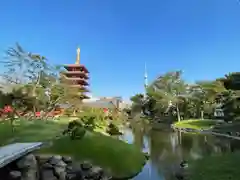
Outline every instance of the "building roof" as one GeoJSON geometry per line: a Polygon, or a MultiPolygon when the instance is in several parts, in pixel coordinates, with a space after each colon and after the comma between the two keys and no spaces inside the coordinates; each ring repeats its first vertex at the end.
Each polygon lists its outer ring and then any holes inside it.
{"type": "Polygon", "coordinates": [[[109,101],[101,100],[97,100],[95,101],[90,101],[84,102],[84,106],[85,105],[89,107],[102,108],[108,108],[112,109],[115,108],[115,105],[109,101]]]}

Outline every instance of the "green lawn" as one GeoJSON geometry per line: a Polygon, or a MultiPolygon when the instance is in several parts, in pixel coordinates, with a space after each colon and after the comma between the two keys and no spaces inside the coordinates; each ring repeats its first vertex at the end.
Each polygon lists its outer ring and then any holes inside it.
{"type": "Polygon", "coordinates": [[[238,122],[234,122],[231,124],[225,124],[217,126],[214,127],[213,131],[216,132],[223,133],[230,132],[234,132],[232,133],[236,132],[240,132],[240,123],[238,122]]]}
{"type": "Polygon", "coordinates": [[[62,129],[66,129],[67,121],[51,122],[47,122],[37,121],[27,122],[23,120],[16,122],[16,130],[14,134],[11,133],[9,122],[1,123],[0,126],[0,143],[1,145],[13,142],[27,142],[40,141],[45,142],[52,141],[53,145],[50,147],[44,148],[40,150],[40,153],[53,154],[68,155],[80,160],[90,160],[93,164],[98,165],[108,170],[114,174],[114,176],[121,177],[132,175],[140,171],[143,166],[145,159],[144,154],[137,148],[133,145],[131,145],[108,136],[105,136],[99,133],[95,132],[88,132],[83,139],[79,140],[70,140],[70,138],[61,136],[62,129]],[[61,138],[58,139],[54,138],[57,136],[61,138]]]}
{"type": "Polygon", "coordinates": [[[189,168],[189,175],[188,180],[239,180],[240,178],[239,164],[240,160],[240,152],[236,152],[238,153],[229,153],[229,154],[206,157],[202,159],[191,162],[190,161],[189,168]]]}
{"type": "Polygon", "coordinates": [[[189,120],[185,120],[178,122],[177,122],[173,125],[178,128],[189,128],[198,130],[202,129],[202,130],[211,128],[212,126],[216,125],[217,121],[213,120],[203,120],[195,119],[191,119],[189,120]]]}

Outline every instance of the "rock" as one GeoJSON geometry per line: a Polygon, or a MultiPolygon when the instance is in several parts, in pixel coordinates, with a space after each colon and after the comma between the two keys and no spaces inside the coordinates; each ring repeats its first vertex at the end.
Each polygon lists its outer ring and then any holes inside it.
{"type": "Polygon", "coordinates": [[[100,179],[103,180],[111,180],[113,178],[109,176],[104,176],[100,179]]]}
{"type": "Polygon", "coordinates": [[[72,164],[67,166],[66,168],[67,176],[66,174],[66,179],[73,180],[79,180],[83,179],[83,174],[84,174],[79,163],[72,163],[72,164]]]}
{"type": "Polygon", "coordinates": [[[22,175],[20,171],[11,171],[9,174],[11,180],[21,180],[21,177],[22,175]]]}
{"type": "Polygon", "coordinates": [[[41,179],[44,180],[58,180],[57,177],[56,178],[53,172],[53,170],[48,169],[46,170],[42,170],[41,173],[41,179]]]}
{"type": "Polygon", "coordinates": [[[54,174],[60,179],[61,177],[61,180],[63,180],[63,176],[65,179],[66,174],[66,170],[67,164],[61,160],[62,161],[58,161],[58,163],[54,165],[54,174]]]}
{"type": "Polygon", "coordinates": [[[77,177],[77,175],[75,174],[66,174],[66,180],[78,180],[77,177]]]}
{"type": "Polygon", "coordinates": [[[58,179],[61,180],[66,180],[66,172],[65,171],[61,171],[59,174],[58,179]]]}
{"type": "Polygon", "coordinates": [[[66,173],[66,168],[62,167],[54,167],[54,175],[58,177],[60,177],[62,173],[66,173]]]}
{"type": "Polygon", "coordinates": [[[53,169],[53,165],[52,165],[49,163],[45,163],[42,165],[42,169],[53,169]]]}
{"type": "Polygon", "coordinates": [[[36,169],[37,165],[37,161],[34,155],[33,154],[29,154],[23,157],[18,161],[17,162],[17,167],[21,169],[22,169],[29,167],[33,167],[33,165],[36,169]]]}
{"type": "Polygon", "coordinates": [[[21,180],[38,180],[39,179],[39,175],[37,170],[29,168],[30,169],[24,170],[23,169],[21,180]]]}
{"type": "Polygon", "coordinates": [[[39,154],[35,156],[39,164],[43,164],[49,161],[50,158],[51,160],[52,156],[52,155],[39,154]]]}
{"type": "Polygon", "coordinates": [[[38,180],[39,176],[38,165],[38,163],[34,155],[33,154],[29,154],[23,157],[16,163],[18,168],[21,169],[22,169],[22,175],[21,180],[38,180]]]}
{"type": "Polygon", "coordinates": [[[73,171],[66,174],[66,180],[79,180],[83,179],[83,175],[81,170],[77,170],[79,171],[73,171]]]}
{"type": "Polygon", "coordinates": [[[59,161],[53,166],[58,167],[62,167],[66,168],[67,166],[67,165],[64,161],[60,160],[62,161],[59,161]]]}
{"type": "Polygon", "coordinates": [[[53,165],[55,165],[59,163],[61,160],[62,162],[62,156],[58,155],[54,155],[56,156],[52,156],[49,160],[49,163],[53,165]]]}
{"type": "Polygon", "coordinates": [[[69,156],[66,156],[62,157],[62,159],[65,163],[69,164],[72,163],[72,158],[69,156]]]}
{"type": "Polygon", "coordinates": [[[104,173],[102,168],[95,166],[97,167],[92,167],[87,173],[85,176],[85,178],[90,179],[97,180],[101,180],[101,178],[102,178],[104,173]]]}
{"type": "Polygon", "coordinates": [[[66,171],[71,173],[72,172],[78,171],[82,171],[81,167],[79,163],[72,163],[71,165],[67,165],[66,167],[66,171]]]}
{"type": "Polygon", "coordinates": [[[81,169],[84,170],[88,170],[92,168],[92,164],[87,161],[84,161],[81,165],[81,169]]]}

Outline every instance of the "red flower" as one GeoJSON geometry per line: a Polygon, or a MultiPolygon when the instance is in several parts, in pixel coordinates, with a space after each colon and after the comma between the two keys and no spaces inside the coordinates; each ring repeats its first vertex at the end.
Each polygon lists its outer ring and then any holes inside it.
{"type": "Polygon", "coordinates": [[[40,117],[41,115],[41,113],[40,112],[36,112],[35,115],[36,117],[40,117]]]}
{"type": "Polygon", "coordinates": [[[5,106],[3,111],[6,113],[8,113],[13,112],[13,111],[12,107],[8,105],[9,106],[5,106]]]}

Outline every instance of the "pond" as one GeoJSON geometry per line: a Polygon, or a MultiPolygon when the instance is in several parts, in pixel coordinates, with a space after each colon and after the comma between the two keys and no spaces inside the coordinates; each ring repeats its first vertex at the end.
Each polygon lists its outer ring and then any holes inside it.
{"type": "Polygon", "coordinates": [[[135,127],[131,129],[125,129],[125,132],[121,139],[130,143],[134,144],[138,147],[144,152],[148,152],[150,156],[149,160],[144,167],[141,173],[132,180],[175,180],[174,171],[179,165],[182,160],[193,160],[211,155],[218,154],[222,154],[228,152],[232,152],[240,149],[240,141],[236,140],[232,140],[227,138],[221,138],[210,135],[192,134],[180,132],[174,132],[171,130],[147,130],[141,127],[135,127]]]}

